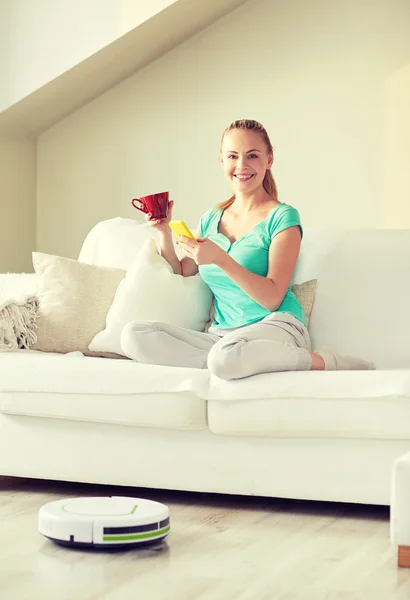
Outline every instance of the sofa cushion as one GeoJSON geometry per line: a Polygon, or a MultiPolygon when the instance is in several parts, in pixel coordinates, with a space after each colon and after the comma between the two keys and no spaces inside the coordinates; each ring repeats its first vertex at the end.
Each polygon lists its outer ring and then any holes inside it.
{"type": "Polygon", "coordinates": [[[204,331],[209,315],[212,299],[211,291],[198,275],[191,277],[184,277],[175,274],[172,268],[159,253],[154,241],[149,239],[138,253],[133,265],[119,285],[113,302],[106,317],[106,328],[101,331],[94,337],[89,346],[90,351],[118,353],[123,354],[121,343],[121,334],[124,327],[130,322],[136,320],[144,320],[160,321],[197,331],[204,331]]]}
{"type": "Polygon", "coordinates": [[[210,429],[214,434],[283,437],[301,437],[405,439],[410,441],[410,369],[380,371],[306,372],[265,374],[234,381],[225,381],[211,375],[208,396],[208,421],[210,429]]]}
{"type": "Polygon", "coordinates": [[[198,396],[204,396],[208,378],[207,371],[192,369],[180,369],[137,364],[131,361],[86,357],[79,353],[67,354],[45,353],[28,350],[23,350],[10,353],[3,353],[0,357],[0,412],[7,414],[87,421],[166,429],[189,430],[201,430],[207,427],[205,401],[198,396]]]}
{"type": "Polygon", "coordinates": [[[317,278],[316,294],[309,327],[313,349],[328,345],[341,353],[359,356],[374,362],[378,369],[410,367],[409,341],[410,337],[410,322],[407,317],[410,292],[410,230],[344,230],[306,229],[294,277],[294,283],[317,278]]]}

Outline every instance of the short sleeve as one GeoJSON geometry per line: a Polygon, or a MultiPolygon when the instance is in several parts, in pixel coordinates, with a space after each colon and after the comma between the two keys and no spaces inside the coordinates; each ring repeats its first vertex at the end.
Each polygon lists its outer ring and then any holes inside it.
{"type": "Polygon", "coordinates": [[[214,209],[210,209],[204,213],[200,218],[199,225],[199,237],[203,238],[207,236],[210,222],[212,217],[214,213],[214,209]]]}
{"type": "Polygon", "coordinates": [[[286,229],[297,225],[300,229],[301,235],[303,238],[303,229],[301,223],[300,217],[298,212],[295,208],[291,206],[286,204],[282,204],[273,214],[268,226],[269,230],[270,238],[272,239],[279,233],[286,229]]]}

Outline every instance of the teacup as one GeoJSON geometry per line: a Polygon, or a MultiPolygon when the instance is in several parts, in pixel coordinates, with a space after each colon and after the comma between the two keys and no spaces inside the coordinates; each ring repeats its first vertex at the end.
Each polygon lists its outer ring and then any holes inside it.
{"type": "Polygon", "coordinates": [[[169,196],[169,192],[162,192],[153,194],[139,198],[132,199],[132,204],[136,209],[141,211],[146,214],[150,213],[153,219],[159,219],[166,218],[168,214],[168,210],[169,204],[168,200],[169,196]]]}

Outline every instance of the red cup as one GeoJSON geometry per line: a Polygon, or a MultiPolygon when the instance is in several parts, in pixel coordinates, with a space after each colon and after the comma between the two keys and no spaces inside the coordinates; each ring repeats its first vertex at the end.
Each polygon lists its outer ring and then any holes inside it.
{"type": "Polygon", "coordinates": [[[169,196],[169,192],[158,193],[149,195],[144,197],[132,199],[131,203],[136,209],[141,211],[146,214],[150,213],[153,219],[159,219],[166,218],[168,214],[168,210],[169,204],[168,200],[169,196]]]}

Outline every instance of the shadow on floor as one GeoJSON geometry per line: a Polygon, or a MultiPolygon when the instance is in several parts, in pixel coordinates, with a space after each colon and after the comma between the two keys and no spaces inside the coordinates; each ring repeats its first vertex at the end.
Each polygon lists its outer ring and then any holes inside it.
{"type": "Polygon", "coordinates": [[[360,520],[376,520],[385,521],[389,519],[391,509],[387,506],[370,505],[317,501],[230,495],[207,493],[153,489],[119,486],[79,483],[11,477],[0,477],[0,495],[13,493],[50,494],[56,499],[68,496],[106,496],[115,495],[122,496],[141,497],[172,505],[194,505],[225,509],[246,510],[277,511],[303,515],[324,515],[338,517],[343,515],[360,520]]]}

